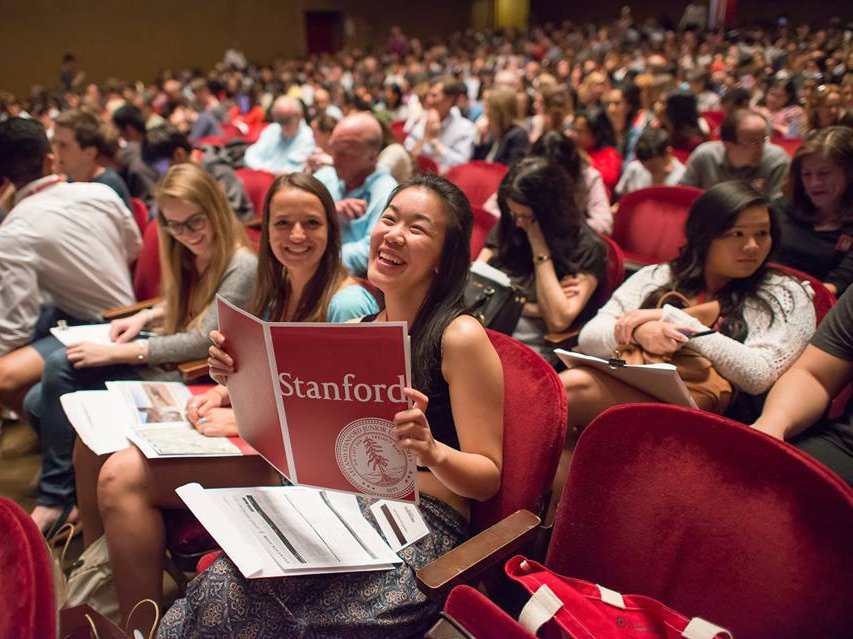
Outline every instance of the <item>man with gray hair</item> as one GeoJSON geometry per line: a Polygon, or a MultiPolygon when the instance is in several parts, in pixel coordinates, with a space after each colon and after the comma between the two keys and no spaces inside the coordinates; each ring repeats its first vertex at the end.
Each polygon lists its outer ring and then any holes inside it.
{"type": "Polygon", "coordinates": [[[386,168],[377,166],[377,159],[383,143],[382,129],[374,116],[366,111],[344,117],[334,128],[330,140],[333,165],[322,168],[315,175],[329,190],[336,204],[336,209],[341,222],[342,244],[342,259],[346,267],[356,276],[366,276],[370,234],[385,207],[391,192],[398,184],[386,168]]]}
{"type": "Polygon", "coordinates": [[[315,146],[313,132],[304,120],[302,104],[297,100],[288,96],[281,96],[274,101],[271,111],[273,122],[263,130],[256,143],[246,149],[244,160],[247,167],[276,174],[302,171],[309,156],[314,152],[315,146]]]}

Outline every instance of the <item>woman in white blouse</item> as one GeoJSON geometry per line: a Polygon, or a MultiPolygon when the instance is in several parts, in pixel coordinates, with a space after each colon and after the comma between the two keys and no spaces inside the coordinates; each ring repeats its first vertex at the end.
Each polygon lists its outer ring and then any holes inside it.
{"type": "MultiPolygon", "coordinates": [[[[762,194],[746,182],[724,182],[708,190],[694,203],[685,227],[686,244],[673,262],[643,268],[623,284],[580,334],[578,351],[607,359],[619,345],[638,344],[644,351],[668,357],[689,343],[689,348],[710,360],[717,372],[736,389],[752,395],[765,392],[799,355],[815,330],[815,314],[808,290],[797,281],[768,267],[774,245],[778,245],[779,227],[762,194]],[[657,308],[661,298],[676,290],[691,306],[691,314],[669,305],[657,308]],[[705,326],[697,317],[717,318],[705,326]]],[[[607,407],[623,403],[657,401],[650,396],[607,375],[585,367],[576,367],[561,373],[568,394],[570,426],[582,428],[607,407]]]]}

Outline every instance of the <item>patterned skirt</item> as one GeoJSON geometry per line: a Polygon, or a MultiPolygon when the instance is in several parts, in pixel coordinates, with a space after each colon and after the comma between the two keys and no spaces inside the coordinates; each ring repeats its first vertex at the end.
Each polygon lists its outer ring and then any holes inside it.
{"type": "MultiPolygon", "coordinates": [[[[247,580],[224,554],[189,584],[186,597],[175,602],[163,617],[157,635],[158,639],[239,637],[246,639],[262,638],[365,639],[421,637],[436,619],[442,607],[442,601],[429,600],[417,588],[414,572],[465,540],[469,524],[450,506],[428,495],[421,495],[420,510],[432,534],[398,553],[403,562],[393,570],[247,580]]],[[[359,498],[362,513],[378,529],[369,507],[371,500],[359,498]]]]}

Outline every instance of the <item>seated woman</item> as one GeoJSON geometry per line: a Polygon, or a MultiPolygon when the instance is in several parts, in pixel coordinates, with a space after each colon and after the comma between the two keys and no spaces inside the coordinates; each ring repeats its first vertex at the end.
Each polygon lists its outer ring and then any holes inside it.
{"type": "Polygon", "coordinates": [[[556,164],[542,157],[530,157],[513,165],[499,188],[498,196],[501,218],[478,258],[503,271],[520,287],[527,299],[513,336],[538,352],[555,367],[561,364],[545,341],[546,333],[565,331],[577,320],[591,316],[595,309],[588,309],[587,304],[600,284],[606,277],[607,249],[604,243],[584,221],[583,214],[575,203],[566,173],[556,164]]]}
{"type": "MultiPolygon", "coordinates": [[[[765,392],[802,351],[815,329],[814,309],[807,290],[793,279],[767,267],[774,245],[778,247],[779,227],[762,194],[745,182],[727,182],[712,187],[695,201],[685,226],[686,243],[672,263],[644,267],[624,283],[580,334],[578,351],[607,359],[619,345],[636,344],[649,353],[670,357],[685,345],[708,360],[718,374],[734,388],[753,395],[765,392]],[[691,307],[685,311],[669,305],[657,309],[659,301],[681,297],[691,307]],[[690,338],[693,334],[706,332],[712,326],[716,332],[690,338]]],[[[582,428],[607,407],[623,403],[656,401],[652,397],[609,376],[585,367],[575,367],[561,373],[572,409],[569,413],[570,426],[582,428]]],[[[700,407],[722,412],[726,398],[693,391],[693,396],[700,407]]]]}
{"type": "Polygon", "coordinates": [[[616,140],[612,126],[604,111],[577,112],[574,123],[574,137],[578,145],[589,157],[590,165],[600,172],[608,193],[612,193],[618,181],[622,167],[622,156],[616,148],[616,140]]]}
{"type": "Polygon", "coordinates": [[[686,153],[690,153],[700,144],[708,140],[709,127],[699,115],[695,96],[678,93],[670,93],[665,99],[660,98],[656,104],[656,113],[660,126],[665,129],[669,134],[672,149],[686,153]]]}
{"type": "Polygon", "coordinates": [[[584,213],[587,224],[597,233],[610,234],[613,226],[613,215],[609,202],[609,197],[600,172],[588,164],[585,155],[580,153],[574,140],[557,131],[550,131],[538,139],[531,149],[531,155],[547,158],[559,166],[568,174],[571,191],[577,205],[584,213]]]}
{"type": "Polygon", "coordinates": [[[806,126],[809,131],[814,131],[832,126],[853,126],[853,113],[845,112],[844,105],[844,99],[841,87],[831,84],[822,84],[814,89],[806,101],[806,126]]]}
{"type": "MultiPolygon", "coordinates": [[[[480,323],[462,312],[462,300],[469,265],[467,250],[473,222],[468,201],[459,189],[436,175],[420,175],[397,187],[372,233],[368,277],[385,294],[386,308],[374,321],[408,321],[412,343],[413,383],[420,390],[406,389],[414,407],[395,415],[395,433],[401,446],[415,453],[421,467],[417,479],[421,497],[420,510],[432,533],[399,553],[404,563],[388,571],[249,580],[224,556],[189,584],[186,598],[178,601],[164,616],[157,637],[221,637],[225,628],[230,635],[328,637],[420,637],[434,621],[442,602],[429,600],[417,589],[414,572],[466,538],[470,500],[487,500],[499,490],[502,459],[503,377],[500,361],[480,323]]],[[[362,512],[372,522],[368,499],[361,499],[362,512]]]]}
{"type": "Polygon", "coordinates": [[[792,160],[786,188],[788,195],[772,203],[779,215],[782,228],[782,240],[779,262],[813,275],[822,281],[831,292],[841,295],[853,280],[853,128],[834,126],[814,132],[797,150],[792,160]]]}
{"type": "Polygon", "coordinates": [[[217,182],[206,172],[189,162],[170,168],[157,189],[157,202],[159,210],[161,275],[165,301],[151,309],[143,310],[130,317],[114,321],[110,330],[111,344],[80,343],[55,352],[47,358],[41,383],[31,390],[25,400],[25,408],[41,438],[43,459],[38,504],[31,516],[42,529],[51,527],[59,520],[74,516],[74,473],[72,462],[75,432],[60,403],[62,394],[79,390],[103,388],[106,381],[133,379],[178,381],[181,376],[175,368],[166,366],[204,357],[207,349],[207,333],[216,326],[215,297],[218,293],[235,304],[245,305],[251,297],[257,260],[246,246],[246,237],[217,182]],[[162,335],[136,340],[145,326],[162,325],[162,335]]]}
{"type": "Polygon", "coordinates": [[[756,108],[769,120],[774,135],[782,138],[793,139],[802,137],[806,127],[806,115],[804,109],[800,106],[796,87],[792,79],[777,79],[772,81],[767,90],[763,105],[756,108]]]}
{"type": "Polygon", "coordinates": [[[534,102],[535,113],[530,119],[530,125],[528,134],[530,143],[534,143],[543,135],[551,131],[563,133],[572,122],[573,101],[570,93],[565,87],[551,83],[542,85],[536,95],[534,102]]]}
{"type": "MultiPolygon", "coordinates": [[[[162,595],[162,565],[165,543],[161,508],[184,508],[174,489],[193,480],[207,487],[278,483],[272,469],[259,457],[149,460],[134,445],[107,458],[96,456],[79,441],[75,453],[79,502],[87,546],[105,533],[120,606],[125,617],[136,602],[146,597],[159,601],[162,595]]],[[[275,321],[340,322],[379,311],[374,298],[348,275],[341,262],[339,223],[331,196],[319,181],[302,173],[280,175],[271,186],[265,202],[253,312],[264,319],[275,321]]],[[[226,387],[218,386],[190,400],[188,416],[199,432],[209,436],[229,436],[238,434],[226,387]]],[[[210,332],[215,345],[222,347],[227,338],[217,331],[210,332]]],[[[232,359],[214,347],[213,351],[227,367],[234,365],[232,359]]],[[[223,370],[213,366],[210,370],[218,380],[223,370]]]]}
{"type": "Polygon", "coordinates": [[[499,88],[490,90],[487,94],[485,102],[485,114],[488,121],[489,131],[483,143],[475,147],[473,159],[485,160],[509,165],[525,155],[529,146],[527,132],[519,125],[518,104],[515,92],[508,89],[499,88]]]}

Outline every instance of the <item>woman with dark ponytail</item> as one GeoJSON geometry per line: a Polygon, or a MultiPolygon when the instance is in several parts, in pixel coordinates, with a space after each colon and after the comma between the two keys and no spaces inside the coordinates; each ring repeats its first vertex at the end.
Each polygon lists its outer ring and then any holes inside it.
{"type": "MultiPolygon", "coordinates": [[[[645,267],[624,283],[579,335],[579,351],[606,358],[619,346],[633,344],[645,352],[669,358],[689,343],[689,349],[708,360],[719,375],[735,389],[750,394],[764,393],[804,349],[815,328],[815,314],[808,290],[797,281],[767,266],[779,241],[779,226],[763,195],[746,182],[726,182],[709,189],[693,204],[685,227],[686,243],[672,263],[645,267]]],[[[610,405],[656,400],[636,389],[586,367],[577,367],[561,374],[569,396],[571,424],[581,427],[610,405]]],[[[716,409],[705,404],[693,393],[701,408],[716,409]]]]}

